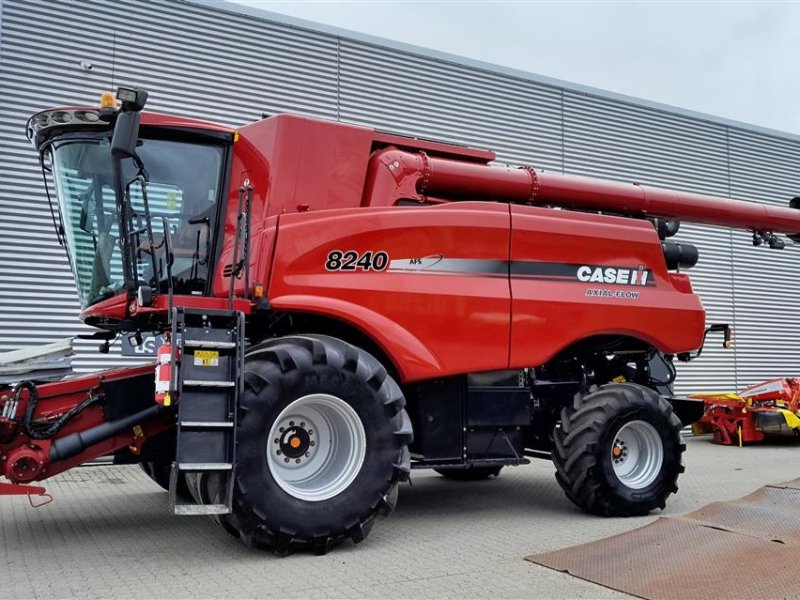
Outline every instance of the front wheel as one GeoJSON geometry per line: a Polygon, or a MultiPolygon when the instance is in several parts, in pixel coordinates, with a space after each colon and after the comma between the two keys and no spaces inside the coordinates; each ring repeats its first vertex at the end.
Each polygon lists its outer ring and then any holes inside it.
{"type": "MultiPolygon", "coordinates": [[[[346,538],[359,542],[367,536],[378,514],[391,512],[396,502],[396,485],[409,473],[410,459],[406,445],[411,441],[411,425],[402,391],[373,356],[336,338],[309,335],[280,338],[250,349],[245,360],[245,385],[240,401],[233,513],[219,517],[220,525],[249,544],[284,554],[297,550],[309,550],[322,554],[346,538]]],[[[221,482],[209,477],[197,482],[199,497],[212,499],[220,495],[221,482]]]]}
{"type": "Polygon", "coordinates": [[[560,425],[554,431],[555,448],[552,454],[558,482],[571,501],[588,512],[605,516],[632,516],[645,515],[656,508],[665,509],[667,496],[677,491],[677,478],[684,470],[681,458],[685,448],[680,432],[682,426],[669,403],[651,389],[631,383],[606,385],[583,397],[577,397],[573,405],[562,410],[560,425]]]}

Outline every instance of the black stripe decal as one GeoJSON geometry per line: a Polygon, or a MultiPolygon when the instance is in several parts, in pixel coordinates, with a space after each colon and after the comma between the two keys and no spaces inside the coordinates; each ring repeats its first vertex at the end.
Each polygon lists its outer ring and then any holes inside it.
{"type": "Polygon", "coordinates": [[[623,285],[633,287],[656,287],[651,270],[643,267],[577,264],[539,261],[510,261],[487,259],[445,258],[439,254],[417,259],[391,259],[388,272],[401,273],[495,277],[504,277],[509,276],[516,279],[571,282],[596,285],[623,285]],[[644,277],[645,283],[640,283],[644,277]]]}
{"type": "Polygon", "coordinates": [[[577,269],[582,265],[573,265],[565,263],[527,261],[511,261],[510,266],[510,274],[513,276],[555,277],[572,278],[576,278],[577,269]]]}

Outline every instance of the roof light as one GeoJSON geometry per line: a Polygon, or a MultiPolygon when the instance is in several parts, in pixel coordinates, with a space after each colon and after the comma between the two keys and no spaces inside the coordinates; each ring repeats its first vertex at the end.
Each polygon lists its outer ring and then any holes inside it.
{"type": "Polygon", "coordinates": [[[107,109],[51,109],[34,114],[28,121],[26,125],[26,132],[28,139],[32,141],[37,149],[44,140],[52,134],[44,132],[59,132],[82,129],[88,126],[108,128],[110,124],[103,117],[103,112],[107,112],[107,109]]]}
{"type": "Polygon", "coordinates": [[[103,92],[101,96],[100,103],[100,107],[103,109],[116,109],[117,100],[112,92],[103,92]]]}

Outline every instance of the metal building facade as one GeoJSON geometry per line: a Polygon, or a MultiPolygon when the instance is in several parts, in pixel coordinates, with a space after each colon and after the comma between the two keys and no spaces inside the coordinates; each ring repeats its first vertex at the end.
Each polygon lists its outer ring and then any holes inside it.
{"type": "MultiPolygon", "coordinates": [[[[152,93],[147,107],[236,125],[260,118],[263,113],[294,112],[364,124],[375,128],[494,149],[502,163],[529,164],[541,169],[643,183],[781,205],[800,192],[800,138],[421,49],[302,22],[232,4],[159,0],[135,1],[2,0],[0,20],[0,352],[52,341],[81,332],[74,284],[63,251],[56,243],[36,156],[24,136],[25,119],[36,110],[59,104],[96,104],[100,92],[124,83],[139,85],[152,93]]],[[[678,238],[700,246],[701,262],[690,274],[706,305],[710,321],[734,324],[737,348],[724,352],[713,339],[699,361],[680,367],[679,392],[737,388],[774,376],[800,375],[794,344],[800,337],[800,310],[794,292],[800,273],[797,248],[774,251],[752,247],[747,232],[684,225],[678,238]]],[[[77,342],[76,368],[91,369],[121,364],[118,354],[97,355],[93,343],[77,342]]]]}

